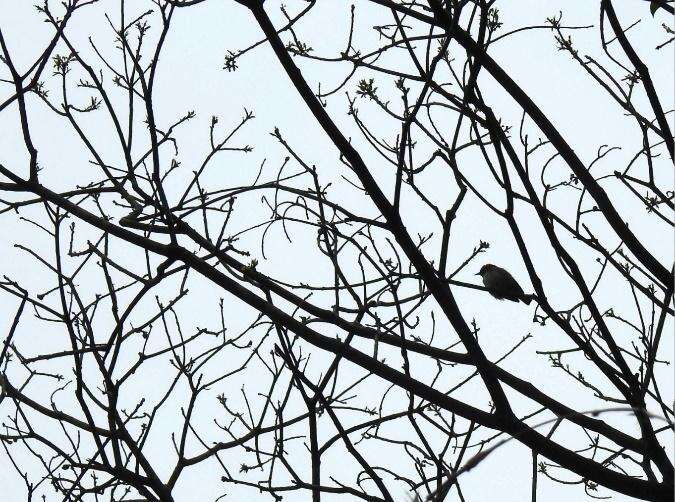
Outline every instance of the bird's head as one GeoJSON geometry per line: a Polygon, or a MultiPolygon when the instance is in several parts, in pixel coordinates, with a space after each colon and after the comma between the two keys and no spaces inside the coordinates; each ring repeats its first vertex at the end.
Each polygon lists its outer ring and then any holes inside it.
{"type": "Polygon", "coordinates": [[[495,266],[491,264],[486,264],[481,267],[480,271],[476,274],[474,275],[478,275],[483,276],[491,270],[495,268],[495,266]]]}

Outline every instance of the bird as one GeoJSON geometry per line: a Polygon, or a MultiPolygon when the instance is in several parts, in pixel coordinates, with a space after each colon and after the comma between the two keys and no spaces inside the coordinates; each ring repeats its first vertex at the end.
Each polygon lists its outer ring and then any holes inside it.
{"type": "Polygon", "coordinates": [[[528,306],[532,299],[532,295],[526,295],[521,287],[509,272],[498,266],[491,264],[484,264],[476,275],[480,275],[483,279],[483,283],[492,296],[500,300],[506,299],[517,303],[522,300],[528,306]]]}

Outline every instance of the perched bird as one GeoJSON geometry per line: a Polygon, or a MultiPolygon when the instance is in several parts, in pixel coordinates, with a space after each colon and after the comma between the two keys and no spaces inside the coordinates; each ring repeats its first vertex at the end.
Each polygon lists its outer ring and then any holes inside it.
{"type": "Polygon", "coordinates": [[[480,275],[483,279],[483,283],[493,297],[501,300],[505,299],[516,302],[522,301],[529,306],[532,298],[531,295],[525,295],[524,291],[508,271],[500,267],[490,264],[485,264],[476,275],[480,275]]]}

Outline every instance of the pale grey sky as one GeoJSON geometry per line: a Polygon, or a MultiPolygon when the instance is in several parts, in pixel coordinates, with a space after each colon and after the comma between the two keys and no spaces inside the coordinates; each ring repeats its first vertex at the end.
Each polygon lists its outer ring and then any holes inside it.
{"type": "MultiPolygon", "coordinates": [[[[160,60],[154,99],[160,129],[193,109],[197,116],[177,131],[178,157],[187,177],[208,151],[208,129],[212,115],[217,115],[223,132],[238,124],[245,107],[257,117],[234,137],[233,145],[255,145],[252,153],[226,152],[215,161],[207,179],[223,186],[245,185],[254,179],[264,159],[269,180],[287,154],[269,133],[278,126],[285,139],[307,163],[316,165],[323,181],[334,181],[331,194],[349,207],[372,215],[372,204],[339,178],[350,175],[338,159],[335,148],[318,128],[266,43],[241,58],[237,72],[222,70],[225,52],[238,50],[261,38],[260,32],[247,10],[231,0],[209,0],[198,6],[178,10],[160,60]]],[[[596,167],[602,173],[621,169],[642,145],[633,123],[567,55],[557,50],[550,30],[526,31],[494,45],[491,54],[551,118],[584,162],[590,162],[601,145],[621,146],[596,167]]],[[[481,291],[453,288],[465,318],[479,323],[481,346],[490,359],[497,359],[527,333],[533,335],[503,366],[579,410],[595,408],[599,402],[552,367],[537,351],[567,348],[570,342],[556,328],[531,323],[534,307],[495,301],[481,291]]],[[[99,176],[73,131],[32,95],[29,106],[31,126],[45,180],[54,190],[70,188],[99,176]]],[[[483,262],[504,265],[531,292],[525,267],[507,227],[474,199],[456,222],[449,260],[450,267],[457,266],[481,239],[490,241],[490,249],[456,279],[476,283],[474,274],[483,262]]],[[[243,238],[240,245],[259,261],[258,269],[282,280],[302,277],[312,284],[331,279],[333,271],[314,247],[315,233],[298,230],[289,244],[280,226],[270,229],[263,259],[259,232],[243,238]]],[[[514,440],[459,480],[467,501],[493,500],[497,493],[501,502],[529,501],[531,452],[514,440]]],[[[658,52],[652,49],[667,38],[660,23],[672,23],[672,17],[658,12],[652,20],[641,1],[616,1],[623,23],[642,20],[629,34],[650,68],[667,110],[673,109],[673,43],[658,52]]],[[[4,237],[0,241],[1,273],[17,279],[32,293],[45,292],[45,273],[25,251],[12,247],[17,241],[51,254],[51,241],[12,213],[0,215],[4,237]]],[[[53,31],[35,11],[32,1],[0,0],[0,27],[16,66],[23,71],[40,54],[53,31]]],[[[189,297],[177,308],[186,331],[219,325],[218,301],[224,298],[228,333],[237,333],[255,318],[253,311],[192,274],[189,297]]],[[[598,25],[598,1],[524,1],[498,3],[503,32],[526,25],[540,25],[563,8],[565,25],[598,25]]],[[[103,0],[77,13],[65,33],[94,67],[106,70],[87,44],[88,37],[103,50],[106,60],[119,65],[105,13],[118,22],[119,1],[103,0]]],[[[345,2],[325,1],[297,29],[318,55],[335,55],[344,46],[349,20],[345,2]]],[[[217,463],[209,461],[187,470],[176,489],[176,501],[213,500],[227,491],[226,500],[272,500],[253,489],[221,484],[217,463]]],[[[527,207],[516,208],[546,287],[554,287],[558,307],[571,305],[577,298],[527,207]]],[[[341,92],[328,99],[327,110],[360,152],[387,194],[391,194],[393,176],[361,136],[348,114],[345,93],[341,92]]],[[[252,393],[265,390],[268,381],[256,381],[256,372],[248,370],[201,398],[201,430],[210,430],[209,440],[223,439],[211,420],[221,413],[215,396],[225,392],[233,406],[242,405],[240,386],[252,393]]],[[[625,197],[619,200],[633,230],[667,267],[673,261],[673,233],[644,218],[644,209],[625,197]]],[[[27,163],[15,105],[0,113],[0,164],[18,172],[27,163]]],[[[168,435],[176,431],[180,403],[158,421],[156,433],[148,445],[149,455],[169,470],[175,455],[168,435]]],[[[119,162],[120,152],[109,123],[101,111],[82,118],[83,127],[95,131],[93,138],[101,154],[112,163],[119,162]]],[[[140,394],[157,399],[168,384],[168,366],[154,365],[141,374],[123,398],[131,404],[140,394]]],[[[24,323],[16,338],[27,347],[63,347],[63,329],[33,321],[24,323]]],[[[330,88],[343,79],[348,66],[303,62],[300,66],[313,88],[330,88]]],[[[517,130],[521,112],[485,74],[480,84],[496,113],[517,130]]],[[[382,10],[360,0],[356,4],[358,43],[364,50],[379,43],[370,26],[383,18],[382,10]]],[[[601,282],[604,304],[635,315],[621,279],[614,275],[601,282]]],[[[265,218],[269,212],[259,196],[241,200],[231,232],[265,218]]],[[[412,236],[433,231],[433,218],[418,202],[404,204],[403,218],[412,236]]],[[[539,478],[539,501],[582,500],[583,489],[539,478]]],[[[24,487],[0,450],[0,481],[5,500],[22,500],[24,487]]],[[[480,157],[471,154],[464,158],[467,176],[496,204],[501,204],[498,193],[478,168],[480,157]]],[[[357,103],[363,119],[393,140],[398,131],[364,99],[357,103]]],[[[570,32],[581,52],[601,58],[596,28],[570,32]]],[[[447,186],[454,186],[450,173],[437,173],[422,182],[433,200],[447,199],[447,186]]],[[[387,459],[392,470],[411,470],[409,459],[391,454],[390,448],[364,445],[364,455],[387,459]]],[[[16,298],[0,293],[2,337],[7,332],[17,305],[16,298]]],[[[324,458],[325,471],[350,480],[339,449],[324,458]]],[[[674,390],[671,369],[658,367],[662,393],[671,403],[674,390]]],[[[486,394],[477,381],[463,388],[455,397],[477,402],[486,394]]],[[[360,390],[360,404],[379,405],[379,399],[369,403],[370,390],[386,388],[372,376],[360,390]]],[[[239,449],[221,457],[235,473],[245,460],[239,449]]],[[[594,277],[598,269],[590,253],[579,251],[585,274],[594,277]]],[[[103,276],[92,274],[80,277],[79,287],[91,293],[103,276]]],[[[137,249],[117,248],[119,258],[130,264],[143,258],[137,249]]],[[[383,96],[394,95],[394,79],[377,76],[376,82],[383,96]]],[[[312,351],[313,372],[319,373],[330,359],[316,349],[312,351]]],[[[402,392],[385,401],[391,412],[408,406],[402,392]]],[[[602,417],[618,427],[638,429],[621,414],[602,417]]],[[[278,1],[266,0],[266,8],[278,26],[282,23],[278,1]]],[[[661,350],[666,356],[674,353],[671,320],[661,350]]],[[[413,364],[416,377],[428,377],[436,368],[413,364]]],[[[151,1],[127,1],[129,11],[151,8],[151,1]]],[[[515,408],[522,413],[534,411],[531,403],[515,397],[515,408]]],[[[58,103],[58,84],[45,71],[47,86],[58,103]]],[[[349,383],[364,372],[347,365],[344,380],[349,383]]],[[[302,463],[304,448],[299,442],[288,455],[302,463]]],[[[290,493],[287,500],[310,501],[310,492],[290,493]]],[[[160,21],[150,16],[150,40],[157,36],[160,21]]],[[[4,81],[0,85],[0,103],[14,91],[4,81]]],[[[457,382],[469,373],[467,367],[445,376],[457,382]]],[[[405,485],[391,486],[392,493],[406,501],[405,485]]],[[[149,141],[139,132],[136,152],[144,150],[149,141]]],[[[575,209],[563,198],[554,202],[564,212],[575,209]]],[[[672,187],[672,166],[663,158],[665,175],[672,187]]],[[[27,217],[45,217],[38,207],[21,213],[27,217]]],[[[600,489],[599,494],[620,501],[631,499],[600,489]]],[[[247,479],[254,483],[267,474],[253,470],[247,479]]],[[[554,181],[563,167],[554,163],[549,173],[554,181]]],[[[64,361],[59,371],[71,377],[70,361],[64,361]]],[[[44,399],[55,389],[32,389],[44,399]]],[[[175,292],[175,287],[157,292],[166,299],[175,292]]],[[[345,88],[353,97],[358,76],[345,88]]],[[[400,368],[395,350],[387,361],[400,368]]],[[[291,13],[305,2],[288,2],[291,13]]],[[[423,318],[420,330],[431,327],[429,318],[423,318]]],[[[124,106],[123,95],[116,94],[116,106],[124,106]]],[[[78,91],[84,104],[91,91],[78,91]]],[[[7,78],[7,69],[0,65],[0,78],[7,78]]],[[[349,497],[325,496],[327,502],[349,497]]],[[[164,163],[174,156],[169,148],[164,163]]],[[[555,434],[569,434],[564,426],[555,434]]],[[[109,73],[103,80],[112,87],[109,73]]],[[[447,328],[439,321],[437,332],[447,328]]],[[[48,501],[55,495],[47,488],[48,501]]],[[[303,410],[300,401],[292,409],[303,410]]],[[[234,368],[238,361],[225,361],[234,368]]],[[[56,53],[65,53],[61,43],[56,53]]]]}

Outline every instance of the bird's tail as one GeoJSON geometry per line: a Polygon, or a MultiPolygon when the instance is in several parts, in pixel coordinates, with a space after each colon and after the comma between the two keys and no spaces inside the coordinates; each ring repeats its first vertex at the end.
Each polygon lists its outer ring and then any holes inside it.
{"type": "Polygon", "coordinates": [[[533,295],[525,295],[520,299],[528,306],[533,298],[533,295]]]}

